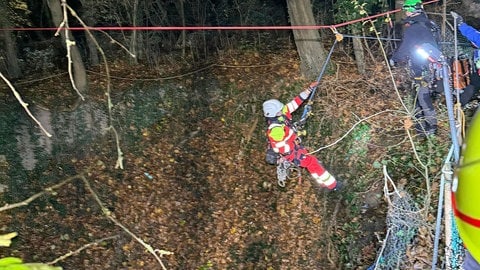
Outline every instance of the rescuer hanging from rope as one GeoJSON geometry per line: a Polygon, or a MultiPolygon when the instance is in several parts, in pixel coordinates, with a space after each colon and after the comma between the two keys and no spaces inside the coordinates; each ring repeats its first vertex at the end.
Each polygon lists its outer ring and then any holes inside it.
{"type": "Polygon", "coordinates": [[[291,101],[285,105],[277,99],[272,99],[268,100],[263,103],[263,111],[267,121],[268,127],[266,134],[269,142],[269,145],[275,153],[279,153],[284,158],[298,166],[307,169],[315,181],[316,184],[322,187],[325,187],[330,190],[336,191],[340,189],[341,183],[323,167],[315,156],[308,154],[308,152],[301,143],[301,138],[297,135],[297,131],[292,122],[292,113],[300,107],[304,101],[308,99],[313,90],[318,86],[318,81],[312,83],[308,88],[303,91],[291,101]]]}

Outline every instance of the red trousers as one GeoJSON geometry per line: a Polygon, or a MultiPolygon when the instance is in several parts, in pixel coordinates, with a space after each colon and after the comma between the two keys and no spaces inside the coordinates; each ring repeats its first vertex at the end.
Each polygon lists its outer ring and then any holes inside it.
{"type": "Polygon", "coordinates": [[[285,158],[296,165],[306,169],[319,184],[328,188],[328,189],[332,189],[336,187],[336,181],[334,177],[330,175],[330,173],[321,165],[319,161],[315,156],[307,154],[307,152],[305,148],[301,146],[297,146],[295,150],[289,155],[285,158]]]}

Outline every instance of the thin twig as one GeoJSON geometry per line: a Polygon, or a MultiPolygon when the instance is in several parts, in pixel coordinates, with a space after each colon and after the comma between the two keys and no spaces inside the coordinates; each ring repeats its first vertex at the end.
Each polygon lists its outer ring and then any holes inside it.
{"type": "MultiPolygon", "coordinates": [[[[86,30],[87,33],[99,51],[102,56],[103,63],[104,62],[107,80],[107,87],[105,93],[107,100],[107,106],[109,118],[109,126],[107,129],[113,131],[115,137],[117,152],[117,159],[115,167],[116,169],[118,168],[123,169],[123,153],[120,146],[120,138],[113,124],[113,119],[112,112],[113,104],[111,100],[111,88],[110,71],[107,59],[105,54],[102,48],[91,32],[87,26],[70,6],[66,5],[66,7],[71,13],[80,23],[86,30]]],[[[133,56],[135,55],[129,53],[133,56]]],[[[122,46],[122,48],[126,48],[122,46]]]]}
{"type": "Polygon", "coordinates": [[[73,63],[71,55],[71,46],[75,46],[75,41],[70,40],[70,33],[68,21],[67,5],[66,0],[61,0],[61,4],[63,9],[63,20],[58,29],[55,35],[58,35],[59,31],[63,26],[64,29],[64,33],[65,43],[67,51],[68,67],[68,71],[70,79],[72,86],[82,100],[85,100],[84,96],[81,94],[75,83],[75,81],[73,75],[73,71],[72,69],[73,63]]]}
{"type": "Polygon", "coordinates": [[[53,78],[62,76],[68,73],[69,72],[62,72],[64,73],[60,73],[48,76],[42,78],[34,79],[26,81],[18,81],[15,83],[18,87],[18,85],[22,85],[27,84],[34,83],[45,80],[53,78]]]}
{"type": "Polygon", "coordinates": [[[391,228],[388,228],[386,236],[383,242],[382,247],[380,251],[376,261],[375,264],[374,270],[377,270],[378,269],[378,265],[384,250],[391,230],[391,228]]]}
{"type": "Polygon", "coordinates": [[[406,131],[408,135],[412,150],[414,153],[415,158],[419,163],[422,169],[423,169],[423,173],[421,172],[425,179],[426,187],[426,194],[423,206],[425,218],[427,217],[429,210],[430,206],[430,202],[431,192],[429,176],[428,167],[427,165],[423,163],[418,153],[416,148],[409,130],[407,128],[406,131]]]}
{"type": "Polygon", "coordinates": [[[0,77],[5,81],[12,91],[14,95],[24,109],[27,113],[35,122],[45,134],[46,136],[50,137],[52,136],[43,126],[40,122],[36,119],[28,108],[29,103],[24,102],[20,95],[15,89],[14,87],[8,79],[4,76],[2,72],[0,72],[0,77]]]}
{"type": "Polygon", "coordinates": [[[63,255],[50,262],[49,262],[45,264],[52,265],[53,265],[67,258],[77,254],[86,249],[90,247],[98,244],[107,240],[113,239],[118,237],[118,235],[113,235],[115,236],[111,236],[103,238],[87,244],[79,248],[74,251],[71,251],[66,254],[63,255]]]}
{"type": "Polygon", "coordinates": [[[80,177],[80,175],[76,175],[71,177],[70,177],[59,183],[50,187],[45,188],[44,190],[38,193],[33,195],[27,199],[23,201],[17,203],[11,204],[7,204],[2,207],[0,207],[0,212],[11,209],[19,207],[28,205],[29,203],[45,194],[50,193],[52,193],[52,191],[61,187],[67,183],[75,179],[80,177]]]}
{"type": "Polygon", "coordinates": [[[398,191],[394,182],[389,175],[387,170],[386,165],[383,165],[384,183],[384,193],[387,200],[388,200],[389,206],[393,206],[392,202],[390,200],[390,195],[391,195],[395,193],[401,198],[402,196],[398,191]],[[393,187],[393,192],[390,192],[388,186],[389,182],[393,187]]]}
{"type": "Polygon", "coordinates": [[[82,175],[81,177],[86,187],[94,198],[98,205],[100,206],[102,211],[108,219],[112,221],[114,224],[118,226],[138,242],[152,254],[161,266],[163,270],[167,270],[160,258],[163,255],[172,255],[173,252],[162,250],[157,249],[153,249],[152,246],[146,243],[127,228],[113,217],[111,211],[107,209],[107,208],[93,189],[87,179],[82,175]]]}

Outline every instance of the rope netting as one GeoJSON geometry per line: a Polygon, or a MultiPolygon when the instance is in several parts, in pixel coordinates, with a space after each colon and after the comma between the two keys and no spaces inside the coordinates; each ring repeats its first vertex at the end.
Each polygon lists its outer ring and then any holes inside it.
{"type": "Polygon", "coordinates": [[[453,214],[454,213],[449,213],[451,221],[450,228],[451,226],[451,238],[450,245],[447,247],[446,252],[447,258],[450,258],[448,262],[450,266],[446,268],[448,269],[462,269],[459,267],[461,267],[463,260],[465,251],[462,240],[461,239],[459,235],[455,220],[453,214]]]}
{"type": "MultiPolygon", "coordinates": [[[[374,264],[368,268],[368,270],[385,269],[410,269],[413,262],[408,250],[414,242],[422,227],[426,226],[428,222],[422,216],[422,212],[418,205],[410,194],[401,187],[397,188],[388,173],[385,165],[383,169],[385,179],[384,188],[384,194],[388,204],[388,209],[386,220],[387,232],[381,249],[374,264]]],[[[464,255],[464,249],[462,241],[459,236],[451,206],[451,201],[449,198],[451,190],[450,186],[453,174],[453,169],[449,166],[451,157],[453,153],[453,148],[452,146],[445,162],[441,181],[440,185],[446,188],[440,188],[439,194],[437,220],[437,225],[435,229],[435,244],[433,250],[432,270],[436,269],[437,265],[438,247],[438,241],[442,231],[441,226],[441,220],[444,219],[445,231],[445,259],[443,263],[442,269],[461,269],[464,255]],[[445,215],[441,210],[445,205],[445,215]],[[447,197],[443,201],[443,194],[447,197]]]]}
{"type": "MultiPolygon", "coordinates": [[[[423,220],[420,215],[420,210],[416,205],[410,194],[404,190],[395,188],[393,192],[388,192],[387,181],[385,183],[385,195],[389,203],[389,206],[386,219],[387,232],[382,248],[377,257],[376,263],[367,270],[386,269],[407,269],[406,264],[408,262],[407,253],[407,249],[415,237],[419,228],[422,224],[423,220]]],[[[386,178],[393,184],[387,174],[386,178]]]]}
{"type": "Polygon", "coordinates": [[[432,270],[435,270],[437,266],[436,259],[438,251],[438,240],[442,231],[440,228],[440,224],[442,219],[442,207],[445,208],[443,219],[445,227],[445,266],[440,269],[461,269],[461,267],[465,253],[463,243],[459,235],[452,208],[451,189],[454,172],[452,167],[451,160],[453,145],[443,165],[441,184],[444,190],[440,189],[440,195],[445,193],[445,199],[444,201],[440,199],[438,203],[437,224],[435,232],[435,240],[436,238],[432,263],[432,270]]]}

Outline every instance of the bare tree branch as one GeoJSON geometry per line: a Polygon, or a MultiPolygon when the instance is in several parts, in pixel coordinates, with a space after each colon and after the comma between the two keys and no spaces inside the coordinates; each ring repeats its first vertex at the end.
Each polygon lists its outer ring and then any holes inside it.
{"type": "Polygon", "coordinates": [[[6,83],[9,86],[13,93],[16,98],[25,110],[27,113],[35,122],[45,134],[46,135],[49,137],[53,136],[43,127],[43,125],[36,119],[28,108],[29,103],[24,102],[20,95],[15,89],[14,87],[8,79],[4,76],[2,72],[0,72],[0,76],[6,83]]]}
{"type": "MultiPolygon", "coordinates": [[[[160,258],[164,255],[171,255],[174,253],[172,252],[160,249],[155,249],[144,241],[139,237],[133,233],[125,226],[116,219],[100,199],[96,193],[91,186],[89,182],[82,173],[68,178],[61,182],[55,185],[51,186],[21,202],[12,204],[7,204],[0,208],[0,212],[11,209],[27,205],[31,202],[40,197],[48,193],[52,193],[54,190],[59,188],[75,179],[81,179],[85,186],[101,209],[103,214],[112,222],[123,230],[138,242],[152,254],[161,266],[163,270],[167,269],[160,258]]],[[[48,264],[53,264],[64,259],[76,254],[85,249],[100,242],[110,239],[112,239],[117,236],[110,237],[104,238],[88,244],[74,251],[61,256],[48,264]]]]}
{"type": "Polygon", "coordinates": [[[57,31],[54,36],[58,36],[61,29],[64,29],[65,41],[67,51],[68,67],[68,71],[70,79],[72,86],[82,100],[85,100],[84,96],[81,93],[78,89],[74,80],[73,75],[72,65],[73,63],[71,55],[71,46],[75,46],[75,41],[70,40],[70,33],[68,21],[67,7],[66,0],[61,0],[61,4],[63,8],[63,20],[59,26],[57,31]]]}
{"type": "MultiPolygon", "coordinates": [[[[85,29],[87,33],[90,37],[99,51],[102,56],[102,59],[104,63],[107,80],[107,87],[105,92],[105,96],[107,97],[109,121],[109,126],[107,129],[113,131],[115,138],[116,145],[117,151],[117,159],[116,163],[115,168],[124,169],[123,162],[123,153],[120,146],[120,139],[118,133],[113,124],[113,120],[112,113],[113,104],[111,100],[111,89],[110,70],[106,56],[102,48],[91,32],[90,29],[77,14],[70,6],[66,5],[65,6],[70,12],[80,23],[85,29]]],[[[123,46],[117,42],[116,43],[121,45],[121,47],[127,51],[133,58],[135,55],[131,53],[123,46]]]]}
{"type": "Polygon", "coordinates": [[[90,247],[98,244],[105,241],[116,238],[119,236],[117,235],[113,235],[115,236],[106,237],[93,242],[87,244],[79,248],[74,251],[71,251],[66,254],[63,255],[50,262],[49,262],[45,264],[52,265],[53,265],[67,258],[77,254],[86,249],[90,247]]]}

